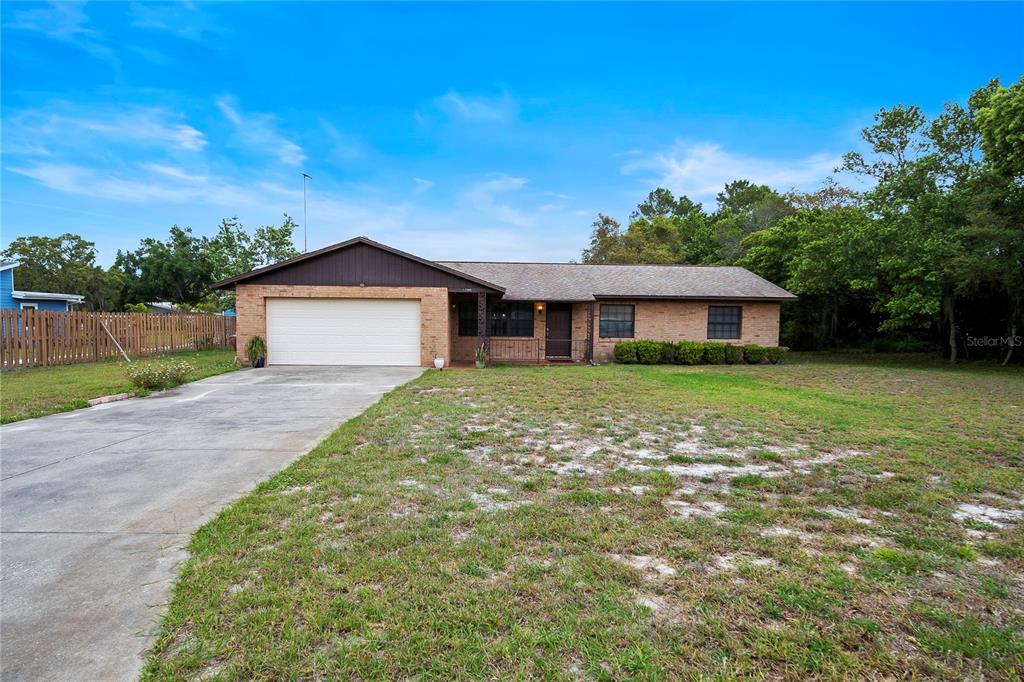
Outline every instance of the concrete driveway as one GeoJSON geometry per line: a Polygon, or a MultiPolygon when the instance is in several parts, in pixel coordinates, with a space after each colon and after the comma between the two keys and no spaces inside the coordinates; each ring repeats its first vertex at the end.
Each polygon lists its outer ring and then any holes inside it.
{"type": "Polygon", "coordinates": [[[118,680],[135,678],[165,602],[191,533],[226,504],[312,448],[333,429],[377,401],[384,392],[421,374],[420,368],[334,367],[284,367],[234,372],[196,382],[162,394],[21,422],[0,428],[0,674],[4,680],[118,680]]]}

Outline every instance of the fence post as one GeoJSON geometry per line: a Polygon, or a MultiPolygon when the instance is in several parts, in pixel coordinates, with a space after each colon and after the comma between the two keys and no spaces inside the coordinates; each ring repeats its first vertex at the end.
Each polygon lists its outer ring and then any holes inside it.
{"type": "Polygon", "coordinates": [[[49,349],[50,336],[49,329],[51,319],[51,315],[55,315],[57,313],[43,312],[41,316],[40,344],[41,356],[41,364],[45,366],[50,364],[49,360],[50,356],[49,349]]]}

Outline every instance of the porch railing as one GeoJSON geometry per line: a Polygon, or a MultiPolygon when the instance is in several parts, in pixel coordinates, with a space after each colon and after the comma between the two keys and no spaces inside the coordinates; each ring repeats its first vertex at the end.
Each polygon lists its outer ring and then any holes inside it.
{"type": "Polygon", "coordinates": [[[547,352],[548,345],[544,339],[530,338],[491,338],[490,343],[490,360],[494,362],[534,362],[568,360],[579,362],[584,361],[587,357],[587,340],[570,340],[567,345],[565,340],[552,342],[551,346],[563,352],[568,345],[569,355],[549,356],[547,352]]]}

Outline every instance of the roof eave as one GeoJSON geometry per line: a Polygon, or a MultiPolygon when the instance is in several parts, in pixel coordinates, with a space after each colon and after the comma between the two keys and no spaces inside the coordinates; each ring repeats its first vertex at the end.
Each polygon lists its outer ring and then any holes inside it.
{"type": "Polygon", "coordinates": [[[74,303],[80,303],[84,302],[84,295],[67,294],[54,292],[36,292],[15,290],[17,291],[12,291],[11,297],[15,299],[50,300],[62,300],[74,303]]]}

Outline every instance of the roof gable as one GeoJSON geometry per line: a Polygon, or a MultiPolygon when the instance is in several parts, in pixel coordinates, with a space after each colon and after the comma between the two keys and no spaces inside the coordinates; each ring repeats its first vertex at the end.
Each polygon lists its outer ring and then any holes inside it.
{"type": "Polygon", "coordinates": [[[326,286],[407,286],[446,287],[453,291],[484,292],[502,292],[504,288],[474,276],[409,254],[362,237],[353,239],[246,273],[214,284],[212,288],[227,288],[239,283],[252,284],[313,285],[326,286]]]}

